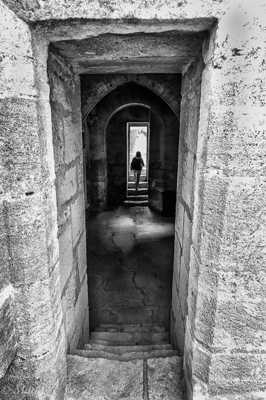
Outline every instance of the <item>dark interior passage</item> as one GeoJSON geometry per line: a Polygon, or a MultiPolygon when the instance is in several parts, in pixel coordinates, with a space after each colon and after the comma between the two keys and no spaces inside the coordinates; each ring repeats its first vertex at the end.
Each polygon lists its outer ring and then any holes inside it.
{"type": "MultiPolygon", "coordinates": [[[[178,103],[179,98],[176,94],[180,89],[180,80],[178,74],[168,77],[161,74],[150,74],[148,79],[152,79],[152,85],[159,86],[162,96],[156,94],[150,89],[136,82],[129,81],[137,77],[127,76],[128,82],[116,87],[100,100],[88,114],[84,113],[83,126],[86,160],[86,171],[87,205],[88,211],[95,213],[121,205],[126,198],[127,194],[127,123],[132,122],[148,122],[150,126],[148,177],[147,187],[150,207],[165,214],[173,216],[175,211],[176,189],[178,154],[179,120],[178,106],[171,108],[164,99],[171,86],[176,88],[174,100],[178,103]]],[[[83,75],[81,81],[81,86],[83,110],[87,107],[89,96],[92,90],[95,80],[99,83],[96,76],[83,75]]],[[[113,82],[114,76],[102,76],[103,86],[113,82]]],[[[168,95],[170,104],[173,99],[168,95]]]]}
{"type": "Polygon", "coordinates": [[[90,303],[90,328],[94,329],[101,324],[147,324],[162,325],[169,331],[169,316],[171,301],[171,291],[173,256],[174,230],[174,224],[171,218],[163,217],[154,213],[146,207],[137,207],[127,208],[121,207],[114,211],[103,212],[89,219],[87,223],[87,242],[90,303]]]}

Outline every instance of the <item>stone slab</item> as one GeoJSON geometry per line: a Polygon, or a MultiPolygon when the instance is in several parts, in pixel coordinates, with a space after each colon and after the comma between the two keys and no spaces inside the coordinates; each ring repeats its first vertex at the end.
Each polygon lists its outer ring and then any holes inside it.
{"type": "Polygon", "coordinates": [[[7,369],[14,358],[16,353],[16,338],[14,322],[13,297],[13,289],[11,285],[9,285],[0,290],[0,380],[2,376],[3,377],[7,369]]]}
{"type": "Polygon", "coordinates": [[[183,392],[182,375],[182,358],[178,357],[166,357],[168,358],[150,359],[147,361],[148,365],[148,382],[149,400],[183,400],[184,396],[183,392]]]}
{"type": "Polygon", "coordinates": [[[77,356],[68,356],[68,382],[65,396],[65,400],[116,400],[120,399],[137,400],[142,399],[143,383],[143,361],[137,360],[126,362],[121,362],[113,360],[108,360],[100,358],[96,359],[88,359],[77,356]]]}

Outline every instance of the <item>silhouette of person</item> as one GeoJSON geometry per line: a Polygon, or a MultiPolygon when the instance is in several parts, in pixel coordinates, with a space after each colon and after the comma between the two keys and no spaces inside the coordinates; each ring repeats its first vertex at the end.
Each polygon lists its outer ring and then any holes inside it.
{"type": "Polygon", "coordinates": [[[136,151],[136,156],[132,159],[131,164],[131,170],[133,170],[136,184],[136,191],[138,191],[139,182],[142,169],[144,167],[144,163],[140,151],[136,151]]]}

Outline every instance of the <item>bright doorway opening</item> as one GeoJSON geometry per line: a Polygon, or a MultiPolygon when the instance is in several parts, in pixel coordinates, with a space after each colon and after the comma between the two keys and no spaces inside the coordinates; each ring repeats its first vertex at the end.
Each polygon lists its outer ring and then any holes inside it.
{"type": "Polygon", "coordinates": [[[127,176],[128,182],[134,181],[134,174],[130,167],[131,163],[137,152],[140,152],[142,158],[144,162],[144,166],[141,172],[141,181],[148,181],[148,169],[149,159],[148,155],[149,149],[149,128],[150,130],[149,122],[128,122],[127,125],[127,176]]]}

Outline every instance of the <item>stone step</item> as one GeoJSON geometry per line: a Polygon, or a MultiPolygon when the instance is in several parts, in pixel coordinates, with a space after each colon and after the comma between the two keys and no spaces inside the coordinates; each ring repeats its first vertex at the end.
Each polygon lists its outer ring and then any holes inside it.
{"type": "Polygon", "coordinates": [[[182,358],[177,356],[168,357],[150,358],[143,360],[138,359],[127,361],[111,360],[100,358],[90,358],[73,355],[67,355],[67,369],[68,371],[66,388],[64,400],[116,400],[120,399],[135,400],[147,399],[154,400],[184,400],[182,365],[182,358]]]}
{"type": "Polygon", "coordinates": [[[148,206],[149,202],[148,200],[133,200],[135,201],[129,200],[125,200],[124,203],[124,205],[129,206],[148,206]]]}
{"type": "MultiPolygon", "coordinates": [[[[128,179],[128,182],[135,182],[135,178],[134,175],[130,175],[128,179]]],[[[140,182],[147,182],[147,178],[144,174],[143,176],[140,176],[140,182]]]]}
{"type": "Polygon", "coordinates": [[[138,188],[138,191],[136,191],[135,186],[134,188],[130,188],[127,190],[127,194],[130,195],[137,195],[135,194],[142,195],[148,195],[148,189],[146,188],[138,188]]]}
{"type": "Polygon", "coordinates": [[[127,196],[126,200],[129,201],[148,201],[148,195],[146,194],[143,195],[138,193],[134,195],[127,195],[127,196]]]}
{"type": "Polygon", "coordinates": [[[123,332],[134,332],[132,333],[139,332],[165,332],[167,331],[165,327],[166,326],[161,325],[147,324],[100,324],[99,326],[94,329],[94,331],[107,331],[114,332],[118,331],[123,332]]]}
{"type": "MultiPolygon", "coordinates": [[[[140,181],[139,184],[139,188],[148,188],[148,182],[142,181],[140,181]]],[[[128,182],[128,188],[135,188],[136,185],[135,182],[128,182]]]]}
{"type": "Polygon", "coordinates": [[[107,332],[101,331],[103,332],[91,332],[91,341],[104,341],[107,343],[98,343],[101,344],[105,344],[109,343],[112,344],[127,345],[150,344],[154,344],[169,343],[169,332],[107,332]]]}
{"type": "Polygon", "coordinates": [[[171,344],[147,345],[133,345],[129,346],[125,345],[118,345],[114,346],[110,345],[92,344],[87,343],[89,344],[85,344],[84,349],[87,350],[101,351],[105,351],[117,354],[122,354],[130,352],[145,352],[155,350],[173,350],[172,346],[171,344]]]}
{"type": "Polygon", "coordinates": [[[142,359],[167,357],[178,356],[178,352],[174,350],[158,350],[144,351],[142,352],[138,351],[136,352],[132,351],[121,354],[114,353],[109,351],[97,350],[75,350],[71,353],[78,356],[89,358],[103,358],[109,360],[113,360],[126,361],[142,359]]]}

